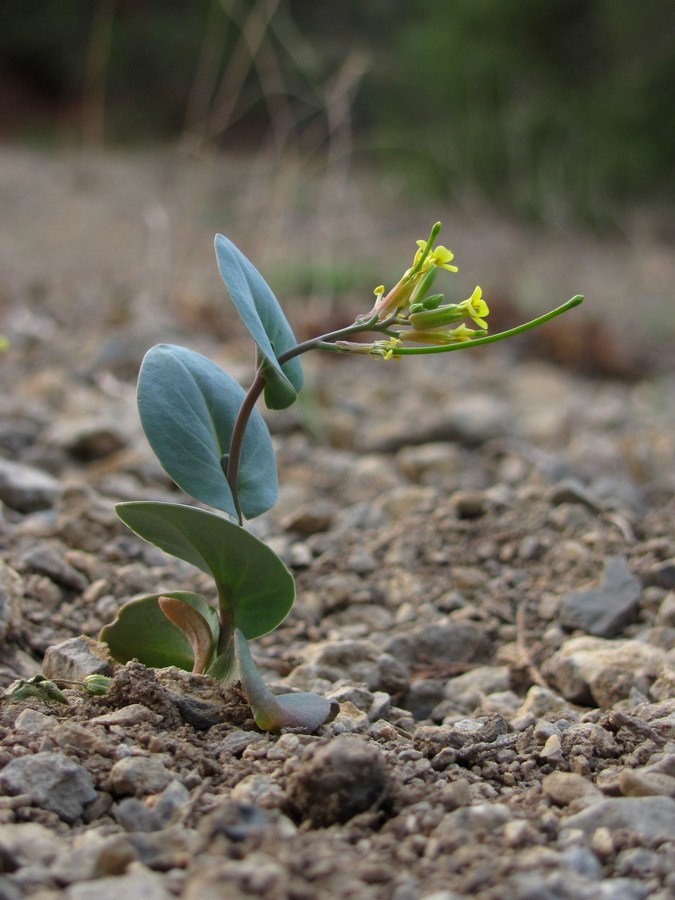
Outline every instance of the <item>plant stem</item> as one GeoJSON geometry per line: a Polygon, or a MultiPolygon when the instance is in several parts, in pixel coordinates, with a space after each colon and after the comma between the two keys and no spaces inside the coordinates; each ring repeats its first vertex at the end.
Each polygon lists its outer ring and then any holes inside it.
{"type": "Polygon", "coordinates": [[[281,365],[293,358],[326,343],[333,343],[334,341],[353,334],[371,331],[381,331],[384,324],[389,324],[390,320],[377,324],[377,314],[368,319],[355,321],[352,325],[316,337],[303,342],[279,355],[278,360],[281,365]]]}
{"type": "MultiPolygon", "coordinates": [[[[240,525],[243,525],[243,517],[238,499],[238,477],[245,430],[256,403],[264,389],[266,380],[260,368],[243,401],[235,421],[226,469],[226,474],[240,525]]],[[[398,318],[398,311],[385,320],[379,322],[376,314],[367,319],[358,319],[351,325],[302,342],[280,354],[277,358],[280,365],[312,349],[320,349],[335,352],[346,352],[335,346],[335,341],[355,334],[367,332],[378,332],[395,337],[399,332],[392,332],[389,328],[398,318]]],[[[448,352],[500,341],[534,328],[582,303],[584,296],[576,295],[560,306],[524,324],[500,333],[457,343],[419,347],[404,347],[392,348],[392,356],[415,355],[448,352]]]]}
{"type": "MultiPolygon", "coordinates": [[[[239,524],[243,526],[243,516],[238,497],[238,477],[245,430],[256,403],[264,389],[266,382],[262,369],[258,369],[254,380],[247,392],[237,415],[233,429],[225,473],[233,498],[239,524]]],[[[377,319],[376,315],[364,321],[357,321],[345,328],[324,334],[300,343],[279,355],[278,360],[280,365],[301,354],[349,335],[366,331],[381,330],[382,325],[389,324],[388,320],[374,328],[377,319]]]]}
{"type": "Polygon", "coordinates": [[[237,415],[233,429],[226,470],[226,477],[231,490],[239,524],[243,526],[243,517],[238,498],[238,481],[239,467],[245,430],[256,402],[264,389],[266,381],[259,369],[254,380],[245,396],[237,415]]]}
{"type": "Polygon", "coordinates": [[[462,342],[421,347],[400,347],[392,349],[392,356],[413,355],[448,352],[491,343],[506,339],[536,327],[581,304],[584,299],[582,295],[576,295],[565,303],[543,315],[523,324],[503,332],[462,342]]]}

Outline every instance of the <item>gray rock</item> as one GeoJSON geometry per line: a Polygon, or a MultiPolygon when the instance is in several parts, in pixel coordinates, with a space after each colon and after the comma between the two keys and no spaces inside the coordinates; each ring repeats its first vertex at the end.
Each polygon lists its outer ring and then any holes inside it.
{"type": "Polygon", "coordinates": [[[624,796],[638,797],[647,796],[666,796],[675,800],[675,777],[662,772],[646,769],[639,769],[635,770],[627,768],[622,771],[619,780],[619,786],[624,796]]]}
{"type": "Polygon", "coordinates": [[[0,875],[0,897],[3,900],[20,900],[21,896],[20,890],[16,884],[9,880],[9,878],[3,875],[0,875]]]}
{"type": "Polygon", "coordinates": [[[3,562],[0,562],[0,642],[4,639],[7,635],[17,627],[21,610],[21,605],[23,594],[23,585],[20,575],[3,562]]]}
{"type": "Polygon", "coordinates": [[[311,565],[314,557],[311,548],[307,542],[294,542],[289,548],[288,557],[288,565],[295,569],[307,568],[311,565]]]}
{"type": "Polygon", "coordinates": [[[15,730],[20,733],[45,734],[52,729],[58,724],[58,720],[55,716],[51,716],[30,708],[25,708],[17,717],[14,724],[15,730]]]}
{"type": "Polygon", "coordinates": [[[420,678],[412,681],[409,688],[400,699],[400,705],[411,712],[416,720],[427,718],[443,699],[444,682],[440,679],[420,678]]]}
{"type": "Polygon", "coordinates": [[[354,685],[345,685],[330,692],[329,696],[340,704],[348,702],[354,705],[357,709],[367,712],[370,710],[374,698],[374,694],[362,686],[354,685]]]}
{"type": "Polygon", "coordinates": [[[333,521],[335,510],[334,504],[327,501],[315,500],[314,501],[296,508],[282,519],[281,525],[284,530],[296,532],[305,536],[311,535],[329,530],[333,521]]]}
{"type": "Polygon", "coordinates": [[[66,889],[63,894],[65,900],[118,900],[122,897],[126,900],[173,900],[174,895],[165,887],[161,876],[150,872],[133,872],[125,875],[106,877],[87,882],[75,884],[66,889]]]}
{"type": "Polygon", "coordinates": [[[534,684],[529,690],[522,704],[516,712],[516,716],[529,724],[545,716],[557,715],[570,719],[574,719],[576,713],[558,694],[548,689],[534,684]]]}
{"type": "Polygon", "coordinates": [[[60,680],[80,682],[88,675],[97,674],[112,676],[113,672],[113,660],[106,645],[85,635],[65,640],[49,647],[46,651],[43,666],[43,672],[46,677],[56,681],[60,680]]]}
{"type": "Polygon", "coordinates": [[[672,777],[675,777],[675,752],[671,752],[665,754],[652,765],[651,765],[643,771],[656,772],[666,774],[672,777]]]}
{"type": "Polygon", "coordinates": [[[617,871],[625,875],[630,875],[645,881],[656,876],[663,875],[672,870],[672,861],[666,859],[666,853],[660,853],[641,847],[632,847],[624,850],[617,854],[615,865],[617,871]]]}
{"type": "Polygon", "coordinates": [[[561,859],[562,866],[580,875],[593,880],[600,878],[602,871],[601,866],[597,858],[588,847],[580,846],[570,846],[563,851],[561,859]]]}
{"type": "Polygon", "coordinates": [[[453,495],[452,502],[457,514],[460,519],[471,519],[478,518],[484,515],[489,507],[488,494],[484,491],[472,489],[457,490],[453,495]]]}
{"type": "Polygon", "coordinates": [[[560,604],[560,622],[564,627],[580,629],[590,634],[600,637],[611,637],[619,633],[627,623],[633,620],[637,612],[641,589],[640,582],[632,574],[624,557],[620,556],[610,556],[606,561],[601,584],[598,588],[572,592],[563,597],[560,604]]]}
{"type": "Polygon", "coordinates": [[[128,833],[128,839],[138,853],[141,862],[152,870],[165,871],[177,867],[185,867],[193,849],[196,835],[192,829],[188,829],[179,823],[152,833],[137,831],[128,833]]]}
{"type": "Polygon", "coordinates": [[[645,885],[635,879],[621,878],[607,879],[594,886],[592,893],[589,892],[589,897],[593,900],[647,900],[650,894],[650,889],[645,885]]]}
{"type": "Polygon", "coordinates": [[[640,704],[635,710],[635,714],[646,720],[652,728],[656,731],[664,738],[668,740],[675,740],[675,696],[653,704],[640,704]]]}
{"type": "Polygon", "coordinates": [[[49,868],[39,864],[30,864],[20,868],[10,876],[12,882],[20,891],[20,896],[25,897],[38,895],[46,886],[50,884],[49,868]]]}
{"type": "Polygon", "coordinates": [[[152,756],[128,756],[116,762],[111,771],[111,778],[114,791],[118,794],[136,795],[137,796],[158,793],[167,787],[172,777],[170,772],[159,758],[152,756]]]}
{"type": "Polygon", "coordinates": [[[464,833],[468,838],[479,833],[491,832],[503,826],[514,818],[513,813],[506,804],[498,803],[483,803],[472,806],[464,806],[446,815],[433,833],[434,836],[446,833],[464,833]]]}
{"type": "Polygon", "coordinates": [[[181,717],[184,722],[199,730],[205,730],[224,721],[226,717],[226,712],[221,703],[216,704],[203,701],[178,692],[168,691],[169,698],[174,702],[181,717]]]}
{"type": "Polygon", "coordinates": [[[77,838],[74,846],[69,846],[61,852],[50,869],[50,873],[61,886],[106,876],[123,874],[131,863],[138,859],[138,854],[125,835],[116,834],[104,836],[95,831],[85,832],[77,838]]]}
{"type": "Polygon", "coordinates": [[[241,805],[264,809],[277,809],[286,805],[287,799],[281,787],[276,779],[268,775],[260,773],[253,773],[246,776],[234,786],[230,794],[230,799],[241,805]]]}
{"type": "Polygon", "coordinates": [[[401,424],[401,420],[395,417],[370,431],[360,449],[384,453],[396,451],[405,446],[443,442],[455,442],[468,447],[477,447],[490,440],[508,435],[512,427],[512,421],[502,401],[493,394],[472,392],[470,401],[443,407],[433,404],[419,406],[417,416],[405,418],[405,428],[401,424]]]}
{"type": "Polygon", "coordinates": [[[242,754],[249,746],[264,740],[263,735],[258,732],[245,731],[241,730],[232,730],[225,736],[220,745],[221,751],[225,754],[236,758],[240,758],[242,754]]]}
{"type": "Polygon", "coordinates": [[[577,503],[585,506],[589,509],[596,512],[600,509],[596,499],[592,496],[582,483],[575,479],[569,478],[554,484],[545,497],[552,505],[556,506],[568,503],[573,504],[577,503]]]}
{"type": "Polygon", "coordinates": [[[42,541],[21,554],[20,558],[22,567],[47,577],[57,584],[67,589],[82,592],[86,589],[88,583],[84,575],[68,563],[63,556],[63,548],[59,543],[42,541]]]}
{"type": "Polygon", "coordinates": [[[336,716],[329,726],[331,731],[334,735],[348,733],[361,733],[366,731],[370,721],[367,713],[359,708],[349,701],[340,703],[339,710],[336,716]]]}
{"type": "Polygon", "coordinates": [[[567,806],[573,803],[587,805],[601,801],[603,797],[602,793],[592,782],[578,774],[570,772],[556,771],[544,777],[542,784],[543,793],[554,803],[559,806],[567,806]]]}
{"type": "Polygon", "coordinates": [[[656,677],[665,658],[665,652],[649,644],[634,640],[615,640],[611,641],[589,636],[581,636],[567,641],[542,667],[543,674],[554,683],[566,699],[576,703],[590,705],[598,702],[591,689],[591,681],[604,669],[617,667],[638,677],[649,680],[656,677]]]}
{"type": "Polygon", "coordinates": [[[37,823],[0,824],[0,858],[4,867],[16,868],[32,864],[49,865],[65,848],[65,841],[53,831],[37,823]]]}
{"type": "Polygon", "coordinates": [[[492,643],[483,628],[471,622],[439,622],[438,624],[421,626],[410,629],[403,634],[394,636],[383,646],[386,652],[407,664],[420,663],[445,663],[474,662],[487,663],[492,659],[493,653],[492,643]]]}
{"type": "Polygon", "coordinates": [[[611,831],[623,829],[636,836],[647,840],[672,839],[675,834],[675,800],[660,796],[613,798],[599,802],[580,812],[563,819],[561,824],[568,828],[579,829],[590,837],[597,828],[607,828],[611,831]]]}
{"type": "Polygon", "coordinates": [[[0,500],[8,506],[19,512],[28,514],[39,510],[52,508],[61,492],[61,487],[59,481],[45,471],[5,459],[0,458],[0,500]]]}
{"type": "Polygon", "coordinates": [[[67,822],[72,822],[82,814],[85,805],[95,799],[96,795],[91,777],[86,769],[62,753],[44,751],[31,756],[25,756],[14,759],[0,772],[0,784],[11,794],[28,794],[37,806],[54,812],[67,822]]]}
{"type": "Polygon", "coordinates": [[[57,524],[57,532],[69,547],[98,554],[111,537],[122,532],[121,526],[108,499],[101,496],[88,485],[70,484],[65,487],[56,504],[57,524]]]}
{"type": "Polygon", "coordinates": [[[451,702],[453,706],[465,713],[470,713],[478,707],[486,695],[499,691],[506,691],[510,685],[508,666],[479,666],[446,681],[444,692],[445,698],[451,702]]]}
{"type": "Polygon", "coordinates": [[[663,599],[656,616],[656,623],[667,626],[675,627],[675,592],[670,591],[663,599]]]}
{"type": "Polygon", "coordinates": [[[126,797],[112,808],[112,814],[116,821],[128,832],[154,832],[160,830],[162,826],[159,818],[154,811],[147,806],[140,800],[134,797],[126,797]]]}
{"type": "Polygon", "coordinates": [[[359,575],[368,575],[377,569],[377,561],[373,554],[366,549],[358,548],[350,553],[346,561],[345,567],[348,571],[353,572],[359,575]]]}
{"type": "Polygon", "coordinates": [[[634,672],[623,668],[619,665],[609,665],[598,670],[591,675],[588,680],[590,691],[595,701],[600,708],[607,709],[617,703],[630,697],[633,692],[638,690],[643,696],[648,689],[649,685],[647,680],[634,672]]]}
{"type": "Polygon", "coordinates": [[[248,838],[262,835],[269,828],[270,822],[267,812],[256,805],[239,802],[227,802],[217,808],[203,818],[199,825],[199,832],[208,840],[218,835],[222,834],[234,842],[241,842],[248,838]]]}
{"type": "Polygon", "coordinates": [[[437,442],[405,447],[398,452],[397,462],[402,472],[412,481],[424,483],[437,483],[439,478],[456,476],[462,469],[462,455],[460,449],[454,444],[447,442],[437,442]]]}
{"type": "Polygon", "coordinates": [[[546,740],[543,746],[539,752],[539,757],[547,761],[558,761],[562,759],[562,745],[560,736],[557,734],[551,734],[546,740]]]}
{"type": "Polygon", "coordinates": [[[647,572],[645,579],[647,584],[653,585],[670,590],[675,589],[675,557],[653,564],[647,572]]]}
{"type": "Polygon", "coordinates": [[[602,881],[593,877],[589,878],[581,876],[567,868],[559,871],[548,872],[535,866],[534,871],[519,873],[510,880],[509,887],[513,885],[512,891],[507,890],[504,896],[516,897],[520,900],[565,900],[572,898],[576,900],[646,900],[650,895],[650,890],[636,880],[619,878],[602,881]]]}
{"type": "Polygon", "coordinates": [[[98,460],[117,452],[126,446],[127,441],[122,431],[114,421],[97,421],[89,417],[81,419],[70,419],[56,423],[50,429],[46,439],[52,444],[68,451],[69,455],[83,462],[98,460]]]}
{"type": "Polygon", "coordinates": [[[408,671],[402,663],[389,653],[384,653],[372,642],[364,640],[342,640],[340,641],[323,641],[307,647],[302,653],[303,663],[288,676],[287,682],[296,687],[313,691],[312,683],[314,679],[323,679],[329,682],[335,682],[345,679],[365,683],[369,691],[384,691],[391,694],[399,693],[408,686],[408,671]]]}
{"type": "Polygon", "coordinates": [[[174,778],[158,796],[155,801],[153,809],[163,828],[175,821],[183,810],[190,799],[190,794],[187,788],[178,780],[174,778]]]}
{"type": "Polygon", "coordinates": [[[128,727],[145,723],[152,725],[158,725],[163,722],[163,717],[146,706],[139,703],[133,703],[119,709],[111,711],[95,717],[90,720],[90,723],[99,725],[128,727]]]}
{"type": "Polygon", "coordinates": [[[470,402],[455,404],[439,413],[438,409],[434,410],[433,418],[429,428],[429,433],[424,435],[424,443],[435,440],[454,441],[469,447],[479,446],[487,441],[508,435],[511,431],[512,423],[508,412],[500,398],[491,393],[472,393],[470,402]]]}

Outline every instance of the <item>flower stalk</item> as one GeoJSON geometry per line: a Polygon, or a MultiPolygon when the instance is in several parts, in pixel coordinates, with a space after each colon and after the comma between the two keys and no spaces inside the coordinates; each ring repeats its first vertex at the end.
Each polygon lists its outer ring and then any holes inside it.
{"type": "MultiPolygon", "coordinates": [[[[478,284],[469,297],[459,303],[443,304],[443,293],[428,295],[440,269],[455,273],[459,268],[451,262],[455,255],[444,245],[432,246],[442,226],[438,221],[433,226],[427,239],[418,241],[412,264],[388,293],[382,284],[375,289],[376,302],[368,313],[357,317],[351,325],[297,344],[278,356],[280,365],[306,352],[316,349],[345,354],[367,355],[385,360],[411,355],[446,352],[502,341],[536,327],[568,311],[583,302],[583,296],[577,295],[553,310],[511,329],[492,335],[487,335],[489,307],[478,284]],[[367,333],[380,334],[386,336],[369,342],[352,341],[347,338],[367,333]],[[461,320],[468,320],[478,328],[470,328],[461,320]],[[452,328],[446,327],[454,323],[461,323],[452,328]]],[[[257,401],[266,386],[262,366],[247,393],[236,420],[229,452],[224,458],[224,466],[240,524],[244,521],[238,499],[238,473],[245,429],[257,401]]]]}

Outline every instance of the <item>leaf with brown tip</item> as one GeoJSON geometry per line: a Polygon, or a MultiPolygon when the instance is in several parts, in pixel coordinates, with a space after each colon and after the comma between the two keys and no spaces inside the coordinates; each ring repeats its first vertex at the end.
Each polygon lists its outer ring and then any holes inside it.
{"type": "Polygon", "coordinates": [[[214,646],[212,632],[205,618],[193,607],[174,597],[160,596],[157,601],[162,613],[178,628],[184,633],[190,644],[194,657],[192,673],[203,674],[207,669],[213,654],[214,646]]]}

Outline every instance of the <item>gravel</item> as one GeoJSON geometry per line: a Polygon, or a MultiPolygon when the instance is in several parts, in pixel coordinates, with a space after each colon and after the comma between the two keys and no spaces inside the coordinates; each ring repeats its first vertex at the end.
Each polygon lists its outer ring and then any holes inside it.
{"type": "Polygon", "coordinates": [[[253,362],[228,319],[222,336],[179,301],[173,308],[139,291],[98,295],[82,306],[46,279],[51,308],[20,327],[8,323],[0,431],[0,688],[44,670],[63,685],[67,706],[35,697],[0,704],[0,895],[8,897],[118,898],[315,897],[409,900],[584,898],[591,900],[668,900],[675,892],[675,528],[675,390],[669,373],[628,381],[586,378],[504,348],[394,363],[306,357],[308,404],[268,417],[278,454],[281,490],[279,505],[250,526],[283,555],[297,577],[298,601],[281,627],[252,645],[257,661],[274,689],[316,690],[341,704],[337,718],[312,734],[260,734],[238,691],[177,670],[149,671],[137,663],[113,667],[96,639],[100,629],[133,595],[190,589],[215,599],[207,576],[141,542],[116,520],[114,502],[135,498],[185,501],[152,459],[135,412],[135,376],[141,351],[157,340],[175,339],[209,355],[248,382],[253,362]],[[93,697],[64,682],[111,670],[115,677],[108,697],[93,697]]]}

